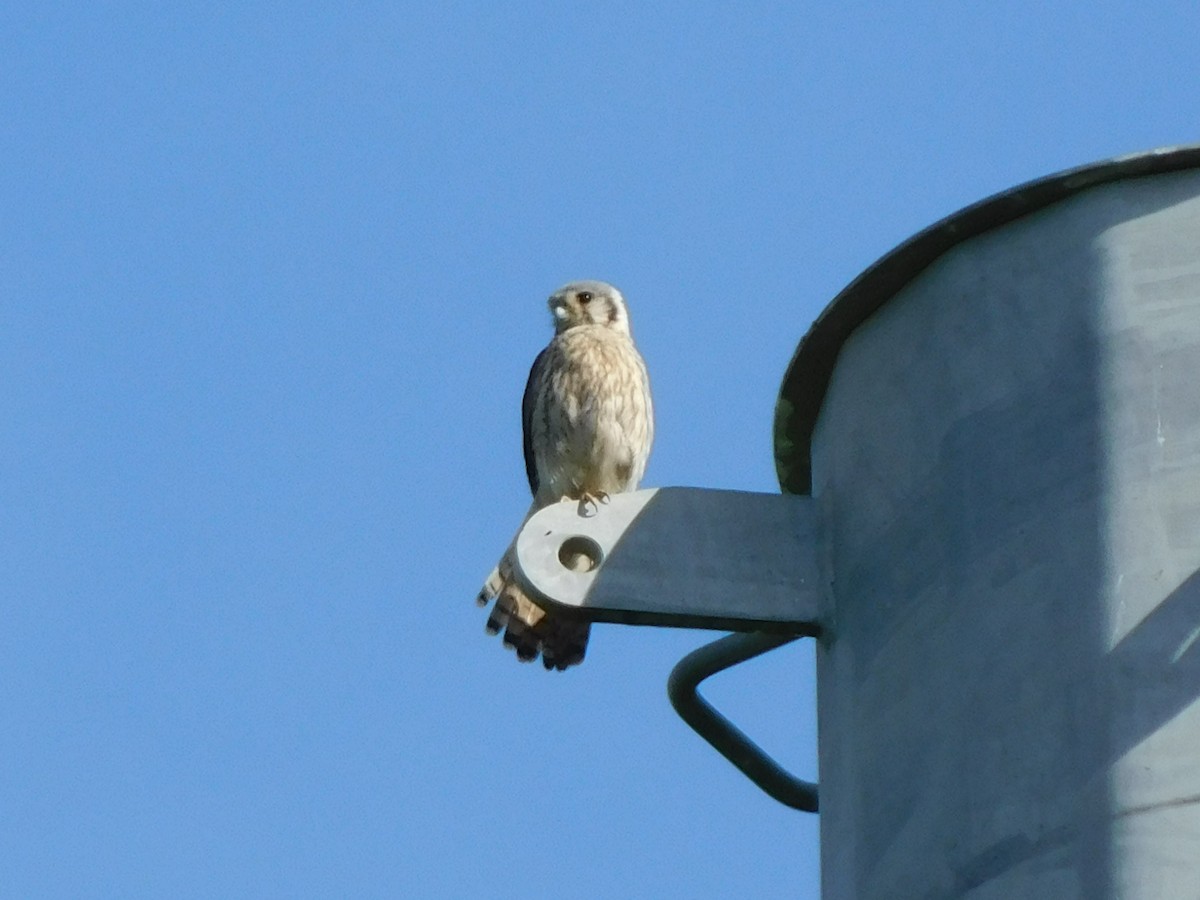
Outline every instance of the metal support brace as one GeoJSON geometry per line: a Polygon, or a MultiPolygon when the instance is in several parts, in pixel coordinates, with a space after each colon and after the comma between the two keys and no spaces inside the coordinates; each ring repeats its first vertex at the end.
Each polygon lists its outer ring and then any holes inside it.
{"type": "Polygon", "coordinates": [[[730,635],[693,651],[676,665],[668,680],[668,695],[675,710],[690,726],[766,793],[781,803],[798,810],[815,813],[818,809],[817,785],[800,779],[783,769],[741,731],[700,696],[697,689],[701,681],[713,674],[794,641],[798,636],[749,633],[730,635]]]}
{"type": "Polygon", "coordinates": [[[730,636],[693,652],[676,666],[667,685],[673,706],[692,728],[772,797],[799,810],[816,811],[816,786],[791,776],[697,694],[698,683],[708,676],[802,636],[818,637],[819,574],[813,501],[810,497],[689,488],[663,488],[613,495],[600,502],[565,501],[540,510],[524,525],[516,541],[517,574],[525,589],[548,608],[591,621],[670,627],[717,629],[750,633],[730,636]],[[592,563],[586,572],[567,567],[565,562],[582,554],[592,563]]]}

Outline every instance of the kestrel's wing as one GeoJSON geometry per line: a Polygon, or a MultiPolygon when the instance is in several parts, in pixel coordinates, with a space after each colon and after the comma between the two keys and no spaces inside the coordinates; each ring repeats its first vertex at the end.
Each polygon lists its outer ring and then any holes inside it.
{"type": "MultiPolygon", "coordinates": [[[[477,604],[484,606],[494,599],[498,601],[487,623],[488,633],[494,633],[506,628],[505,643],[517,648],[520,659],[534,659],[540,649],[540,641],[531,630],[544,613],[528,600],[513,580],[513,555],[516,539],[514,535],[513,542],[486,580],[477,597],[477,604]]],[[[544,348],[535,359],[528,377],[522,401],[523,450],[527,475],[531,491],[537,497],[538,479],[532,432],[532,419],[548,358],[548,348],[544,348]]],[[[525,521],[537,510],[536,499],[526,514],[525,521]]]]}
{"type": "Polygon", "coordinates": [[[536,497],[539,488],[536,461],[534,453],[532,431],[532,420],[540,385],[550,348],[546,347],[540,352],[533,362],[523,395],[522,409],[523,451],[527,476],[532,494],[536,497]]]}
{"type": "MultiPolygon", "coordinates": [[[[479,603],[485,604],[493,597],[497,600],[485,628],[490,634],[504,630],[504,643],[516,650],[519,659],[526,661],[534,659],[541,653],[545,668],[562,670],[583,661],[590,629],[589,624],[557,620],[532,601],[516,583],[513,573],[512,545],[487,581],[479,595],[479,603]]],[[[533,434],[533,417],[546,372],[550,365],[550,347],[540,352],[532,365],[522,401],[523,451],[530,488],[535,498],[525,519],[532,515],[538,507],[537,495],[539,486],[533,434]]]]}

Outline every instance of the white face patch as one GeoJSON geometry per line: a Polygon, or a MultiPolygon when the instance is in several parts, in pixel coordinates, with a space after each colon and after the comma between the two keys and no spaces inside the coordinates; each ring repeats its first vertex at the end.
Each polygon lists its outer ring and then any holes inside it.
{"type": "Polygon", "coordinates": [[[584,281],[570,283],[551,295],[547,301],[554,323],[555,333],[561,334],[575,327],[585,325],[604,327],[629,336],[629,326],[623,298],[617,289],[603,282],[584,281]]]}

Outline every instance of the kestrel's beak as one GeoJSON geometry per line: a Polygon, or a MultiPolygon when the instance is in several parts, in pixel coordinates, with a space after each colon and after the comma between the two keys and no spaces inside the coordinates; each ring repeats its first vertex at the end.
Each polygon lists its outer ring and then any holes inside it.
{"type": "Polygon", "coordinates": [[[569,314],[566,304],[565,299],[562,295],[555,295],[549,298],[548,304],[553,316],[557,322],[562,322],[566,320],[569,314]]]}

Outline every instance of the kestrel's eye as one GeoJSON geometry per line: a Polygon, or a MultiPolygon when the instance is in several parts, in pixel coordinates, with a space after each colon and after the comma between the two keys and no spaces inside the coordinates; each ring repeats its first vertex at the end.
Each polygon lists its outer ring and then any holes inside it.
{"type": "Polygon", "coordinates": [[[593,293],[586,291],[582,291],[577,294],[577,297],[580,302],[586,304],[590,302],[593,298],[593,293]]]}

